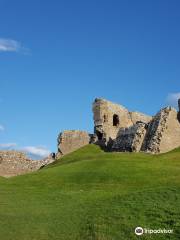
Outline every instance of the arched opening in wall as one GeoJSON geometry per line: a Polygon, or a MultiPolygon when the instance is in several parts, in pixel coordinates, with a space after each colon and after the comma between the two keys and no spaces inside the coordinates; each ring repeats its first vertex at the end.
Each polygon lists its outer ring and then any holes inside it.
{"type": "Polygon", "coordinates": [[[113,117],[113,126],[118,126],[119,124],[119,116],[116,114],[114,114],[113,117]]]}

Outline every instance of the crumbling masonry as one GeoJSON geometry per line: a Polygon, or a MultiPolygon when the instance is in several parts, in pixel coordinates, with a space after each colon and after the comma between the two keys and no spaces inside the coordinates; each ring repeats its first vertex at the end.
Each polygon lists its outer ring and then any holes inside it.
{"type": "MultiPolygon", "coordinates": [[[[141,151],[151,153],[162,153],[167,152],[175,148],[180,147],[180,112],[178,112],[172,107],[166,107],[162,109],[153,117],[137,112],[130,112],[124,107],[106,100],[96,98],[93,104],[94,126],[94,134],[89,134],[83,131],[66,131],[60,134],[58,141],[58,154],[62,155],[73,151],[81,147],[90,143],[94,143],[98,144],[108,151],[127,152],[139,152],[141,151]]],[[[178,103],[180,110],[180,99],[178,103]]]]}
{"type": "Polygon", "coordinates": [[[27,157],[25,153],[17,151],[11,150],[12,151],[7,151],[3,150],[5,151],[0,151],[0,176],[6,177],[10,177],[27,173],[39,170],[41,168],[53,162],[55,160],[50,156],[42,160],[32,160],[27,157]]]}
{"type": "MultiPolygon", "coordinates": [[[[60,157],[76,150],[86,145],[94,143],[99,145],[107,151],[126,152],[137,152],[160,153],[167,152],[175,148],[180,147],[180,110],[178,111],[171,107],[166,107],[161,110],[153,117],[137,112],[131,112],[122,106],[103,99],[95,99],[93,104],[94,126],[94,134],[90,134],[84,131],[73,130],[60,133],[58,137],[58,151],[56,155],[56,159],[60,157]]],[[[29,159],[24,153],[15,151],[0,151],[0,176],[9,177],[30,172],[35,171],[55,161],[54,154],[42,160],[37,161],[29,159]]],[[[179,109],[180,109],[180,100],[179,99],[178,103],[179,109]]]]}

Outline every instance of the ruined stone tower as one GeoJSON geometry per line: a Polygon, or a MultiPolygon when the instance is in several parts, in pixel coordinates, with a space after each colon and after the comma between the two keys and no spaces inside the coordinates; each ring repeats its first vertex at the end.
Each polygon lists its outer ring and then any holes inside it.
{"type": "MultiPolygon", "coordinates": [[[[93,104],[94,122],[94,131],[97,136],[98,144],[107,146],[109,150],[114,151],[125,151],[136,152],[143,151],[147,152],[156,153],[166,152],[180,146],[180,123],[178,113],[175,109],[171,107],[167,107],[161,110],[153,117],[148,116],[144,114],[137,112],[130,112],[125,108],[123,106],[112,103],[103,99],[95,99],[93,104]]],[[[178,102],[180,108],[180,99],[178,102]]]]}
{"type": "MultiPolygon", "coordinates": [[[[120,105],[116,104],[113,103],[104,99],[95,99],[94,103],[93,103],[94,125],[94,132],[97,136],[99,144],[103,144],[104,143],[111,148],[112,146],[115,141],[119,136],[125,134],[125,135],[130,134],[136,129],[132,126],[135,126],[138,122],[139,124],[143,123],[146,124],[150,122],[152,118],[152,117],[146,115],[138,112],[130,112],[124,107],[120,105]]],[[[123,142],[126,138],[125,136],[123,142]]]]}
{"type": "MultiPolygon", "coordinates": [[[[180,111],[178,112],[172,107],[166,107],[160,110],[156,115],[152,117],[139,112],[131,112],[122,106],[100,98],[96,98],[93,104],[94,132],[94,134],[89,134],[83,131],[65,131],[58,136],[58,148],[59,154],[66,154],[90,143],[95,143],[100,145],[108,151],[129,152],[138,152],[140,151],[152,153],[161,153],[169,151],[180,146],[180,111]]],[[[178,103],[180,110],[180,99],[178,103]]]]}

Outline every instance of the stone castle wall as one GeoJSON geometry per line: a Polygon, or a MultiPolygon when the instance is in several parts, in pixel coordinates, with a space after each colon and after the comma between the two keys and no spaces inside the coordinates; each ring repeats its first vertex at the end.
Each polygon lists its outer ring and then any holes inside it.
{"type": "Polygon", "coordinates": [[[53,162],[55,160],[50,157],[47,158],[43,160],[32,160],[27,157],[23,152],[13,151],[0,151],[0,176],[9,177],[35,171],[53,162]]]}
{"type": "Polygon", "coordinates": [[[112,151],[116,151],[127,152],[125,151],[132,152],[139,152],[143,143],[146,133],[147,124],[139,122],[132,126],[128,128],[122,128],[120,131],[119,136],[115,139],[113,144],[112,147],[112,151]]]}
{"type": "Polygon", "coordinates": [[[163,136],[161,140],[159,148],[161,153],[167,152],[175,148],[180,147],[180,122],[178,118],[178,114],[176,110],[175,109],[171,109],[168,116],[165,130],[162,132],[162,136],[163,136]]]}
{"type": "Polygon", "coordinates": [[[60,155],[64,155],[72,152],[90,143],[91,136],[90,138],[90,136],[87,132],[83,131],[73,130],[68,130],[70,131],[65,131],[59,134],[58,139],[58,157],[60,157],[60,155]]]}
{"type": "MultiPolygon", "coordinates": [[[[103,99],[95,99],[93,104],[94,124],[94,134],[90,134],[84,131],[73,130],[61,132],[58,137],[58,152],[56,155],[56,159],[64,155],[72,152],[90,143],[96,143],[106,148],[106,150],[124,152],[138,152],[140,151],[152,153],[161,153],[169,151],[177,147],[180,147],[180,110],[178,113],[173,107],[167,107],[161,110],[153,117],[137,112],[130,112],[122,106],[103,99]]],[[[51,156],[43,160],[30,160],[24,153],[15,151],[0,151],[0,176],[8,177],[35,171],[55,161],[51,156]]],[[[178,104],[180,109],[180,101],[179,99],[178,104]]]]}
{"type": "Polygon", "coordinates": [[[167,108],[162,109],[153,119],[149,127],[148,132],[146,139],[145,145],[142,150],[144,150],[148,152],[157,153],[161,153],[169,151],[175,148],[180,146],[180,123],[178,119],[178,114],[176,110],[174,108],[170,107],[165,107],[167,108]]]}
{"type": "MultiPolygon", "coordinates": [[[[166,152],[180,146],[180,114],[173,107],[167,107],[161,110],[153,117],[144,114],[139,112],[130,112],[124,107],[106,100],[96,98],[93,104],[94,133],[91,137],[87,132],[79,131],[65,131],[59,135],[58,142],[58,153],[64,155],[92,142],[98,144],[110,151],[117,151],[121,152],[126,151],[133,152],[137,152],[141,151],[153,153],[159,153],[166,152]]],[[[178,103],[180,105],[180,99],[178,103]]]]}
{"type": "Polygon", "coordinates": [[[107,141],[116,139],[122,132],[121,129],[126,128],[128,128],[140,121],[141,122],[148,123],[153,118],[142,113],[136,112],[130,112],[125,108],[122,106],[103,99],[95,99],[93,106],[94,123],[95,133],[97,136],[99,140],[101,140],[105,139],[106,143],[107,141]]]}
{"type": "Polygon", "coordinates": [[[163,133],[167,127],[168,122],[167,122],[169,114],[171,110],[171,108],[169,107],[167,107],[158,112],[154,117],[150,123],[148,129],[145,140],[141,149],[144,151],[156,153],[159,153],[160,151],[160,144],[163,136],[162,132],[163,133]]]}
{"type": "MultiPolygon", "coordinates": [[[[103,142],[99,141],[98,144],[108,147],[108,150],[113,151],[135,151],[133,152],[143,151],[153,153],[160,153],[169,151],[175,148],[180,146],[180,114],[175,109],[171,107],[167,107],[158,112],[154,117],[148,116],[144,114],[137,112],[130,112],[125,108],[123,106],[112,103],[103,99],[96,99],[93,105],[94,121],[95,133],[100,141],[100,137],[103,142]],[[114,116],[117,116],[119,121],[117,125],[114,126],[113,120],[114,116]]],[[[180,99],[178,102],[180,109],[180,99]]]]}
{"type": "Polygon", "coordinates": [[[138,122],[149,123],[152,119],[152,117],[139,112],[129,112],[131,118],[131,122],[132,120],[133,125],[137,123],[138,122]]]}
{"type": "Polygon", "coordinates": [[[95,131],[99,139],[103,138],[110,139],[108,138],[115,139],[117,136],[120,128],[123,127],[128,127],[132,125],[132,121],[131,120],[130,115],[127,109],[120,105],[115,104],[110,102],[103,99],[96,99],[93,105],[94,121],[95,131]],[[118,116],[117,120],[117,122],[119,117],[119,123],[115,124],[115,122],[113,125],[113,116],[118,116]]]}

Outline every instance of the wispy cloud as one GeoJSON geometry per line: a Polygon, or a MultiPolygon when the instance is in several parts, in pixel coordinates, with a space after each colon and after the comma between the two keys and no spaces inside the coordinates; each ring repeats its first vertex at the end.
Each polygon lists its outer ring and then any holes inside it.
{"type": "Polygon", "coordinates": [[[22,151],[26,152],[28,154],[37,155],[35,156],[43,157],[47,157],[50,153],[50,152],[47,148],[43,147],[32,146],[29,146],[22,148],[22,151]]]}
{"type": "Polygon", "coordinates": [[[0,124],[0,131],[4,131],[5,129],[5,127],[4,126],[0,124]]]}
{"type": "Polygon", "coordinates": [[[178,93],[169,93],[166,100],[168,104],[168,105],[172,106],[176,108],[178,108],[178,99],[180,99],[180,92],[176,92],[178,93]]]}
{"type": "Polygon", "coordinates": [[[15,143],[1,143],[0,146],[1,149],[10,149],[15,147],[18,145],[15,143]]]}
{"type": "Polygon", "coordinates": [[[13,150],[11,149],[18,151],[20,151],[26,153],[29,157],[33,159],[37,159],[44,158],[50,155],[51,152],[45,147],[37,146],[30,146],[22,147],[18,147],[18,144],[16,143],[0,143],[0,149],[3,150],[13,150]]]}
{"type": "Polygon", "coordinates": [[[0,52],[19,52],[28,53],[29,51],[29,49],[28,49],[24,47],[23,47],[21,43],[17,41],[12,39],[8,39],[0,38],[0,52]]]}

